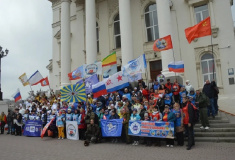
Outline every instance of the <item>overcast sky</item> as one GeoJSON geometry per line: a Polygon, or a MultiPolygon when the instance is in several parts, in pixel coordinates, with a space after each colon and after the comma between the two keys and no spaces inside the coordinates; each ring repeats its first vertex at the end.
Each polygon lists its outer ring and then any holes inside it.
{"type": "MultiPolygon", "coordinates": [[[[18,87],[24,100],[27,97],[30,90],[30,86],[23,87],[21,83],[18,79],[19,76],[25,72],[29,78],[36,70],[40,71],[43,77],[47,77],[49,73],[46,67],[49,63],[49,59],[51,59],[52,55],[52,30],[51,26],[52,22],[52,12],[51,3],[47,0],[0,0],[0,45],[5,49],[9,49],[9,55],[2,59],[2,91],[4,92],[3,99],[12,99],[11,95],[15,93],[18,87]]],[[[39,90],[40,88],[43,90],[48,90],[48,87],[42,87],[38,86],[32,86],[33,90],[39,90]]],[[[235,22],[235,8],[233,5],[232,10],[233,18],[235,22]]]]}

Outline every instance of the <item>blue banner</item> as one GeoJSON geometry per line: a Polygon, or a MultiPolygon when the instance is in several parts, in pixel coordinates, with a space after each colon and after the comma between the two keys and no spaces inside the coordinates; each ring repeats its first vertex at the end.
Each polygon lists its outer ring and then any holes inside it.
{"type": "Polygon", "coordinates": [[[42,125],[42,121],[40,120],[28,120],[28,122],[27,120],[24,128],[24,132],[23,135],[26,136],[36,137],[40,137],[41,135],[42,125]]]}
{"type": "Polygon", "coordinates": [[[102,119],[101,122],[102,137],[120,137],[122,132],[122,125],[123,119],[119,119],[105,120],[102,119]]]}
{"type": "Polygon", "coordinates": [[[174,139],[174,122],[163,122],[145,121],[129,121],[128,135],[135,136],[152,137],[161,138],[165,138],[174,139]]]}

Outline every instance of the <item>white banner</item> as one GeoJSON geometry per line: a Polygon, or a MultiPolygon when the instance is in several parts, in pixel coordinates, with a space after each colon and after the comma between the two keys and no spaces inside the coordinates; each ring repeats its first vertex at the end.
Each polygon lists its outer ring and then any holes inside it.
{"type": "Polygon", "coordinates": [[[95,63],[86,65],[88,64],[85,64],[83,65],[84,75],[86,77],[93,76],[91,75],[97,74],[102,75],[102,62],[97,62],[95,63]]]}
{"type": "Polygon", "coordinates": [[[67,139],[74,140],[79,140],[79,135],[77,121],[66,121],[66,129],[67,139]]]}

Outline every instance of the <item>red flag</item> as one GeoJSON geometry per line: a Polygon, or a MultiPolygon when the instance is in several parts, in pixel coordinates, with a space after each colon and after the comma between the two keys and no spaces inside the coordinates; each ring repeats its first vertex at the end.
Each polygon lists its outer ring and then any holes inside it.
{"type": "Polygon", "coordinates": [[[192,27],[186,28],[185,31],[186,37],[189,43],[190,43],[196,38],[198,38],[210,35],[212,34],[211,29],[210,17],[207,18],[196,25],[192,27]]]}
{"type": "Polygon", "coordinates": [[[41,82],[41,86],[48,86],[49,85],[49,81],[47,76],[46,78],[44,78],[41,82]]]}
{"type": "Polygon", "coordinates": [[[171,37],[171,35],[168,35],[168,36],[158,39],[154,42],[153,49],[154,51],[158,51],[158,52],[171,49],[173,48],[171,37]]]}
{"type": "Polygon", "coordinates": [[[41,134],[41,137],[42,139],[46,131],[52,122],[55,118],[54,116],[54,118],[50,120],[51,121],[47,123],[44,127],[41,134]]]}

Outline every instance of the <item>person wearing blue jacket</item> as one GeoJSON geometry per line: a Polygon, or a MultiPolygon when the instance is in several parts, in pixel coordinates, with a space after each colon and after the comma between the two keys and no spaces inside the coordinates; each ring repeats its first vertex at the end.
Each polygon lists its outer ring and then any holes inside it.
{"type": "MultiPolygon", "coordinates": [[[[137,110],[135,107],[133,110],[133,113],[131,114],[130,121],[138,121],[142,118],[138,115],[140,114],[137,114],[137,110]]],[[[137,146],[139,143],[139,137],[137,136],[133,136],[133,141],[134,141],[132,145],[133,145],[137,146]]]]}
{"type": "MultiPolygon", "coordinates": [[[[111,112],[111,114],[109,118],[109,120],[115,119],[119,119],[120,118],[116,112],[116,111],[115,107],[111,112]]],[[[113,137],[112,142],[113,143],[117,143],[118,142],[118,138],[117,137],[113,137]]]]}
{"type": "Polygon", "coordinates": [[[171,93],[170,93],[169,89],[166,89],[166,92],[164,96],[164,103],[170,106],[172,105],[172,98],[173,94],[171,93]]]}
{"type": "Polygon", "coordinates": [[[56,118],[56,126],[58,129],[58,139],[64,139],[65,138],[64,129],[64,122],[65,120],[64,115],[63,117],[61,111],[59,111],[59,114],[56,118]]]}
{"type": "MultiPolygon", "coordinates": [[[[164,110],[163,119],[164,122],[175,122],[176,118],[175,114],[172,112],[170,110],[169,106],[166,105],[164,110]]],[[[174,139],[168,139],[167,137],[166,142],[167,145],[165,146],[169,147],[173,147],[174,143],[174,139]]]]}

